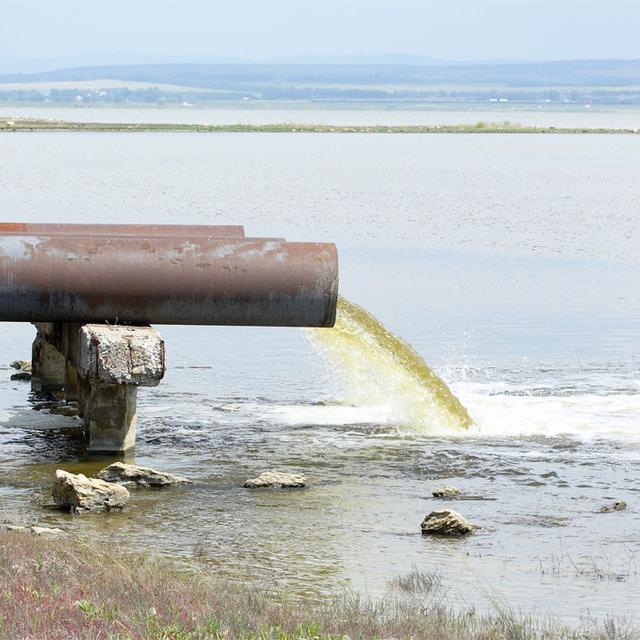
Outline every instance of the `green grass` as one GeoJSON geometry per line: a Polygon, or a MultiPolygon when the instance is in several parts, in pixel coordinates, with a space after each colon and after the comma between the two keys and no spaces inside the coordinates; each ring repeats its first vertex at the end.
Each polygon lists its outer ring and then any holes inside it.
{"type": "Polygon", "coordinates": [[[501,603],[490,616],[472,610],[455,611],[447,605],[447,596],[438,577],[416,571],[391,583],[388,597],[373,601],[353,594],[320,601],[305,600],[275,590],[268,585],[240,584],[219,579],[206,566],[195,562],[187,568],[141,555],[130,554],[102,545],[89,545],[72,536],[61,539],[43,539],[27,534],[0,531],[0,639],[77,640],[315,640],[392,638],[422,640],[632,640],[640,630],[627,621],[611,619],[583,624],[580,629],[572,630],[529,616],[517,614],[501,603]]]}
{"type": "Polygon", "coordinates": [[[507,133],[556,134],[639,134],[640,129],[553,127],[524,126],[508,122],[478,122],[474,124],[442,125],[405,125],[355,126],[287,123],[258,125],[246,124],[205,125],[201,124],[107,123],[80,123],[63,121],[32,119],[5,119],[0,119],[0,132],[41,131],[135,132],[195,132],[210,133],[231,132],[264,133],[327,133],[404,134],[507,133]]]}

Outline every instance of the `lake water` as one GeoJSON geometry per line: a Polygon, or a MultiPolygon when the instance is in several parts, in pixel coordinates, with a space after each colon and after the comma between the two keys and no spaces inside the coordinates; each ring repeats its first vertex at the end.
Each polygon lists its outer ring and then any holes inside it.
{"type": "Polygon", "coordinates": [[[160,387],[140,392],[137,462],[190,476],[195,485],[165,492],[136,492],[124,513],[78,518],[41,508],[31,497],[47,491],[56,468],[92,473],[109,462],[90,460],[70,427],[75,420],[32,410],[26,383],[10,382],[9,361],[29,356],[33,328],[15,324],[0,325],[0,510],[9,518],[32,519],[170,556],[196,556],[214,571],[240,579],[269,579],[298,593],[323,594],[346,588],[380,596],[390,578],[417,568],[441,573],[453,604],[491,609],[490,600],[503,597],[513,608],[552,614],[571,624],[584,615],[639,613],[640,563],[640,199],[637,192],[640,139],[630,136],[441,135],[183,134],[22,133],[0,135],[0,189],[3,219],[24,221],[246,224],[247,234],[336,241],[341,257],[341,294],[366,307],[395,332],[412,343],[458,395],[477,424],[469,433],[445,432],[398,418],[384,378],[365,399],[315,351],[303,330],[159,326],[168,346],[168,372],[160,387]],[[451,506],[484,528],[465,540],[422,538],[418,527],[426,512],[451,506]],[[247,491],[242,481],[272,467],[306,472],[311,486],[303,491],[247,491]],[[458,486],[470,499],[437,502],[430,492],[442,484],[458,486]],[[599,508],[619,498],[629,503],[626,511],[601,515],[599,508]]]}

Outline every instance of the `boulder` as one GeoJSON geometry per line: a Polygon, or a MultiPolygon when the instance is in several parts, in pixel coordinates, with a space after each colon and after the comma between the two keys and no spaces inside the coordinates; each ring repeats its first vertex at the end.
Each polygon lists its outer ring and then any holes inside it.
{"type": "Polygon", "coordinates": [[[301,488],[306,486],[306,476],[299,474],[284,473],[272,470],[269,470],[262,473],[257,478],[245,480],[244,487],[251,488],[275,487],[284,488],[301,488]]]}
{"type": "Polygon", "coordinates": [[[125,487],[98,479],[88,478],[82,474],[75,475],[62,470],[57,469],[52,492],[53,500],[58,505],[68,509],[74,513],[92,513],[120,509],[128,502],[129,492],[125,487]]]}
{"type": "Polygon", "coordinates": [[[18,360],[11,362],[10,367],[20,371],[25,372],[31,373],[32,368],[32,364],[30,360],[18,360]]]}
{"type": "Polygon", "coordinates": [[[149,486],[158,487],[179,484],[192,483],[189,479],[149,468],[140,466],[116,462],[103,469],[97,474],[97,478],[106,482],[122,484],[131,486],[135,485],[145,487],[149,486]]]}
{"type": "Polygon", "coordinates": [[[468,522],[462,515],[455,511],[451,510],[433,511],[425,517],[421,524],[421,528],[422,534],[427,535],[452,536],[457,537],[466,535],[475,531],[478,527],[468,522]]]}
{"type": "Polygon", "coordinates": [[[453,498],[461,496],[461,492],[458,488],[451,486],[444,486],[446,487],[441,487],[432,491],[432,496],[436,498],[453,498]]]}
{"type": "Polygon", "coordinates": [[[605,505],[598,510],[602,513],[608,513],[612,512],[625,510],[628,506],[624,500],[618,500],[609,505],[605,505]]]}

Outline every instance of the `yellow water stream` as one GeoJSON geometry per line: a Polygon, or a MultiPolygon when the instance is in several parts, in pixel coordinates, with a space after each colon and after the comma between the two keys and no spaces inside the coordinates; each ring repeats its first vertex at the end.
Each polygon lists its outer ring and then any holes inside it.
{"type": "Polygon", "coordinates": [[[423,430],[434,429],[466,429],[473,423],[468,412],[442,379],[434,373],[419,354],[407,343],[393,334],[367,310],[341,297],[338,301],[336,324],[333,329],[314,329],[307,331],[311,341],[333,365],[347,388],[349,404],[365,407],[379,407],[385,410],[392,421],[423,430]]]}

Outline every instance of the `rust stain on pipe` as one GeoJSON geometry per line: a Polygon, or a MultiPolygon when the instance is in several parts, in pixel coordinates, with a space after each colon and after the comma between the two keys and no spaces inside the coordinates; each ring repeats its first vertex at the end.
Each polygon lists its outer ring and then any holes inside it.
{"type": "Polygon", "coordinates": [[[278,239],[206,238],[195,236],[191,238],[40,235],[10,235],[0,235],[0,320],[8,321],[89,323],[242,325],[328,327],[335,323],[338,280],[338,260],[335,245],[328,243],[288,243],[278,239]]]}
{"type": "Polygon", "coordinates": [[[244,227],[240,225],[155,225],[133,224],[73,224],[0,222],[0,234],[27,235],[82,235],[131,236],[144,237],[148,236],[163,237],[200,236],[218,238],[226,237],[241,238],[245,236],[244,227]]]}

